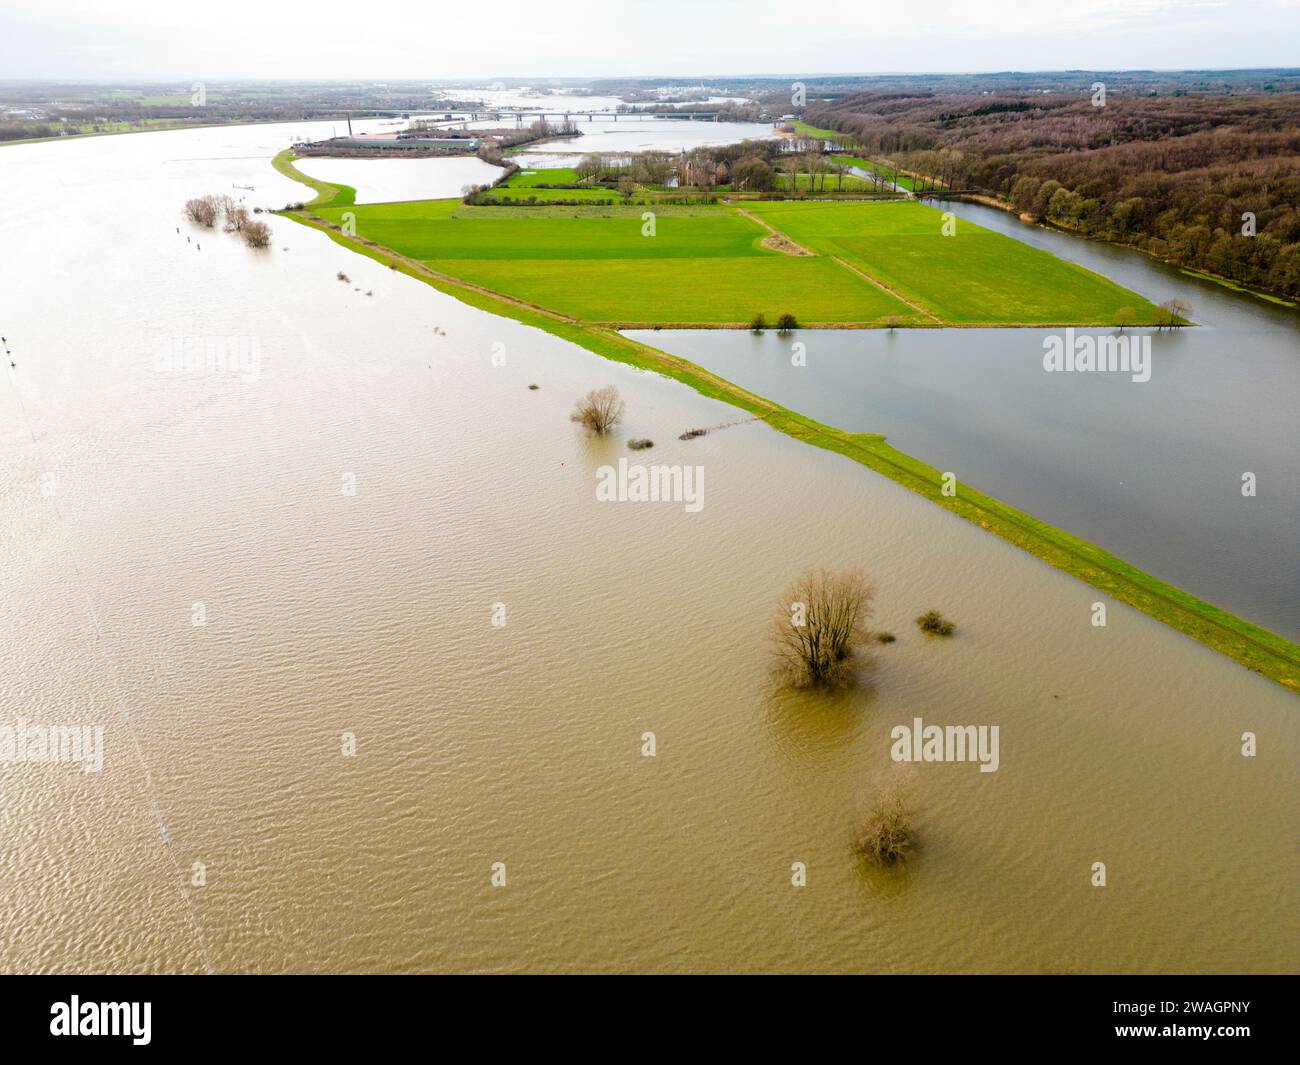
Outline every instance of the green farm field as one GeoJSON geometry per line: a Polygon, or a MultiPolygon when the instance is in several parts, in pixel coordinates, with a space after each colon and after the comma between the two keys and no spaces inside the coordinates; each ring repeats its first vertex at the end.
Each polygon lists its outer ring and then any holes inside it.
{"type": "Polygon", "coordinates": [[[431,268],[509,296],[592,323],[704,325],[748,323],[760,311],[773,323],[782,312],[792,312],[802,324],[879,323],[894,315],[904,324],[923,324],[924,319],[882,290],[867,283],[831,259],[773,254],[748,258],[708,258],[524,260],[486,259],[429,261],[431,268]]]}
{"type": "Polygon", "coordinates": [[[842,258],[910,301],[945,321],[957,325],[1111,325],[1120,308],[1133,308],[1138,324],[1153,324],[1156,308],[1147,300],[1082,267],[961,219],[955,219],[955,233],[943,235],[943,211],[916,202],[844,203],[763,202],[746,204],[747,209],[798,243],[818,253],[842,258]]]}
{"type": "Polygon", "coordinates": [[[614,204],[619,202],[623,199],[618,192],[603,187],[589,188],[543,188],[531,186],[518,186],[502,185],[489,190],[484,194],[497,200],[522,201],[571,201],[575,200],[614,204]]]}
{"type": "Polygon", "coordinates": [[[579,180],[576,171],[572,168],[524,168],[512,175],[503,185],[511,188],[534,187],[540,185],[553,185],[572,184],[579,180]]]}
{"type": "MultiPolygon", "coordinates": [[[[464,208],[455,200],[354,206],[348,209],[356,214],[357,233],[413,258],[424,260],[541,260],[703,258],[774,256],[759,245],[769,231],[734,211],[718,208],[681,214],[664,210],[655,210],[655,235],[644,237],[642,215],[646,208],[609,208],[594,217],[572,208],[538,214],[539,209],[523,209],[506,218],[492,207],[464,208]]],[[[337,222],[342,215],[340,210],[324,209],[320,215],[337,222]]]]}
{"type": "Polygon", "coordinates": [[[622,198],[618,192],[602,186],[571,188],[549,188],[544,186],[573,184],[580,180],[574,168],[527,168],[516,172],[499,185],[487,190],[485,194],[497,201],[532,201],[537,202],[560,201],[591,201],[598,204],[613,204],[621,202],[622,198]]]}
{"type": "MultiPolygon", "coordinates": [[[[719,206],[656,208],[654,236],[643,235],[645,207],[492,208],[463,206],[456,200],[349,206],[355,214],[358,234],[451,276],[584,321],[602,323],[747,325],[758,312],[772,320],[789,311],[803,324],[874,324],[895,316],[903,323],[924,324],[925,317],[831,258],[788,255],[762,247],[770,231],[735,210],[719,206]]],[[[342,209],[324,208],[317,213],[332,222],[341,222],[342,209]]]]}
{"type": "MultiPolygon", "coordinates": [[[[915,325],[1111,325],[1119,308],[1132,307],[1138,324],[1153,322],[1155,309],[1148,301],[1079,266],[957,218],[955,234],[943,236],[943,212],[915,202],[840,203],[746,200],[744,213],[727,205],[656,206],[654,236],[643,235],[645,206],[469,207],[454,199],[352,206],[359,235],[446,274],[583,321],[601,323],[745,325],[759,312],[772,319],[788,311],[803,325],[880,325],[888,319],[915,325]],[[763,244],[772,235],[762,222],[814,254],[788,255],[763,244]]],[[[343,205],[315,208],[322,219],[341,224],[343,205]]]]}

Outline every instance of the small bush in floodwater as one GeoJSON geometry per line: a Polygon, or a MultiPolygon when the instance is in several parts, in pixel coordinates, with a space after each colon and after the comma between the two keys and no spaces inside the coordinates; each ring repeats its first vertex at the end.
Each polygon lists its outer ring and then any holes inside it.
{"type": "Polygon", "coordinates": [[[930,610],[916,618],[916,623],[921,630],[927,634],[946,637],[953,634],[955,627],[953,623],[943,618],[937,610],[930,610]]]}
{"type": "Polygon", "coordinates": [[[242,237],[247,246],[255,248],[260,248],[269,246],[272,236],[271,228],[267,223],[257,220],[252,220],[244,223],[240,231],[242,237]]]}
{"type": "Polygon", "coordinates": [[[882,631],[876,635],[877,642],[883,644],[890,644],[896,641],[896,637],[892,632],[882,631]]]}
{"type": "Polygon", "coordinates": [[[796,317],[791,313],[787,312],[780,315],[777,322],[777,328],[780,333],[787,333],[798,328],[798,323],[796,317]]]}
{"type": "Polygon", "coordinates": [[[896,782],[881,789],[873,798],[854,843],[856,852],[876,865],[891,866],[904,862],[915,846],[912,818],[913,814],[901,786],[896,782]]]}
{"type": "Polygon", "coordinates": [[[534,383],[532,383],[527,386],[529,390],[538,390],[540,386],[534,383]]]}
{"type": "Polygon", "coordinates": [[[654,445],[652,440],[645,438],[632,439],[628,443],[628,448],[635,450],[640,450],[653,447],[654,445]]]}
{"type": "Polygon", "coordinates": [[[336,277],[339,282],[350,283],[350,279],[346,273],[341,270],[337,272],[336,277]]]}
{"type": "Polygon", "coordinates": [[[754,315],[750,328],[755,333],[762,333],[767,327],[766,319],[764,314],[760,312],[754,315]]]}

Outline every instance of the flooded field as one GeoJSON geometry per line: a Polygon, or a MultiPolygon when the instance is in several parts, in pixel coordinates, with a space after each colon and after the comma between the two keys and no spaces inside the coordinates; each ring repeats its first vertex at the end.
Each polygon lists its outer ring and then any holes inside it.
{"type": "MultiPolygon", "coordinates": [[[[1300,566],[1296,565],[1296,530],[1300,523],[1300,454],[1295,447],[1295,412],[1300,406],[1300,314],[1282,314],[1245,332],[1211,326],[1150,336],[1150,380],[1135,382],[1132,374],[1044,372],[1044,342],[1066,334],[1059,329],[800,330],[787,336],[722,330],[636,331],[628,335],[691,360],[753,391],[838,428],[886,434],[892,444],[978,489],[1093,542],[1165,581],[1292,639],[1300,638],[1300,566]],[[1255,474],[1256,495],[1242,495],[1244,472],[1255,474]]],[[[1071,335],[1105,337],[1112,331],[1076,330],[1071,335]]]]}

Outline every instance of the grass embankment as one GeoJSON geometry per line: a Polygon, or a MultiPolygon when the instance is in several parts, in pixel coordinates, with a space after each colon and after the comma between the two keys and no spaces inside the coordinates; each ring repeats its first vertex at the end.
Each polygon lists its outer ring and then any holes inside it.
{"type": "Polygon", "coordinates": [[[278,172],[313,189],[318,195],[304,205],[310,209],[355,205],[356,189],[345,185],[328,183],[312,178],[296,168],[293,164],[299,157],[294,156],[291,149],[285,149],[272,158],[271,164],[278,172]]]}
{"type": "Polygon", "coordinates": [[[759,416],[772,427],[800,441],[847,456],[1107,594],[1192,637],[1292,691],[1300,693],[1300,647],[1280,637],[1163,582],[1086,541],[1038,520],[964,484],[953,497],[943,496],[941,471],[891,447],[882,434],[849,433],[814,421],[740,387],[692,363],[623,336],[609,328],[575,320],[549,308],[535,306],[471,285],[364,237],[346,237],[334,223],[303,210],[284,214],[301,224],[324,231],[335,243],[415,278],[471,306],[539,328],[604,357],[671,377],[706,395],[759,416]]]}

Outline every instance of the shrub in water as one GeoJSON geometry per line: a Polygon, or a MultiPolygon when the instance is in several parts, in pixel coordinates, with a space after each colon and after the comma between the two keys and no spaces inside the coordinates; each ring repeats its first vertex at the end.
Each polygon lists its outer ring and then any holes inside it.
{"type": "Polygon", "coordinates": [[[937,610],[930,610],[915,619],[917,624],[927,634],[939,636],[950,636],[954,631],[955,626],[944,618],[937,610]]]}
{"type": "Polygon", "coordinates": [[[855,850],[868,861],[883,866],[893,866],[905,861],[915,846],[912,825],[912,813],[901,787],[896,784],[881,790],[873,799],[855,840],[855,850]]]}

